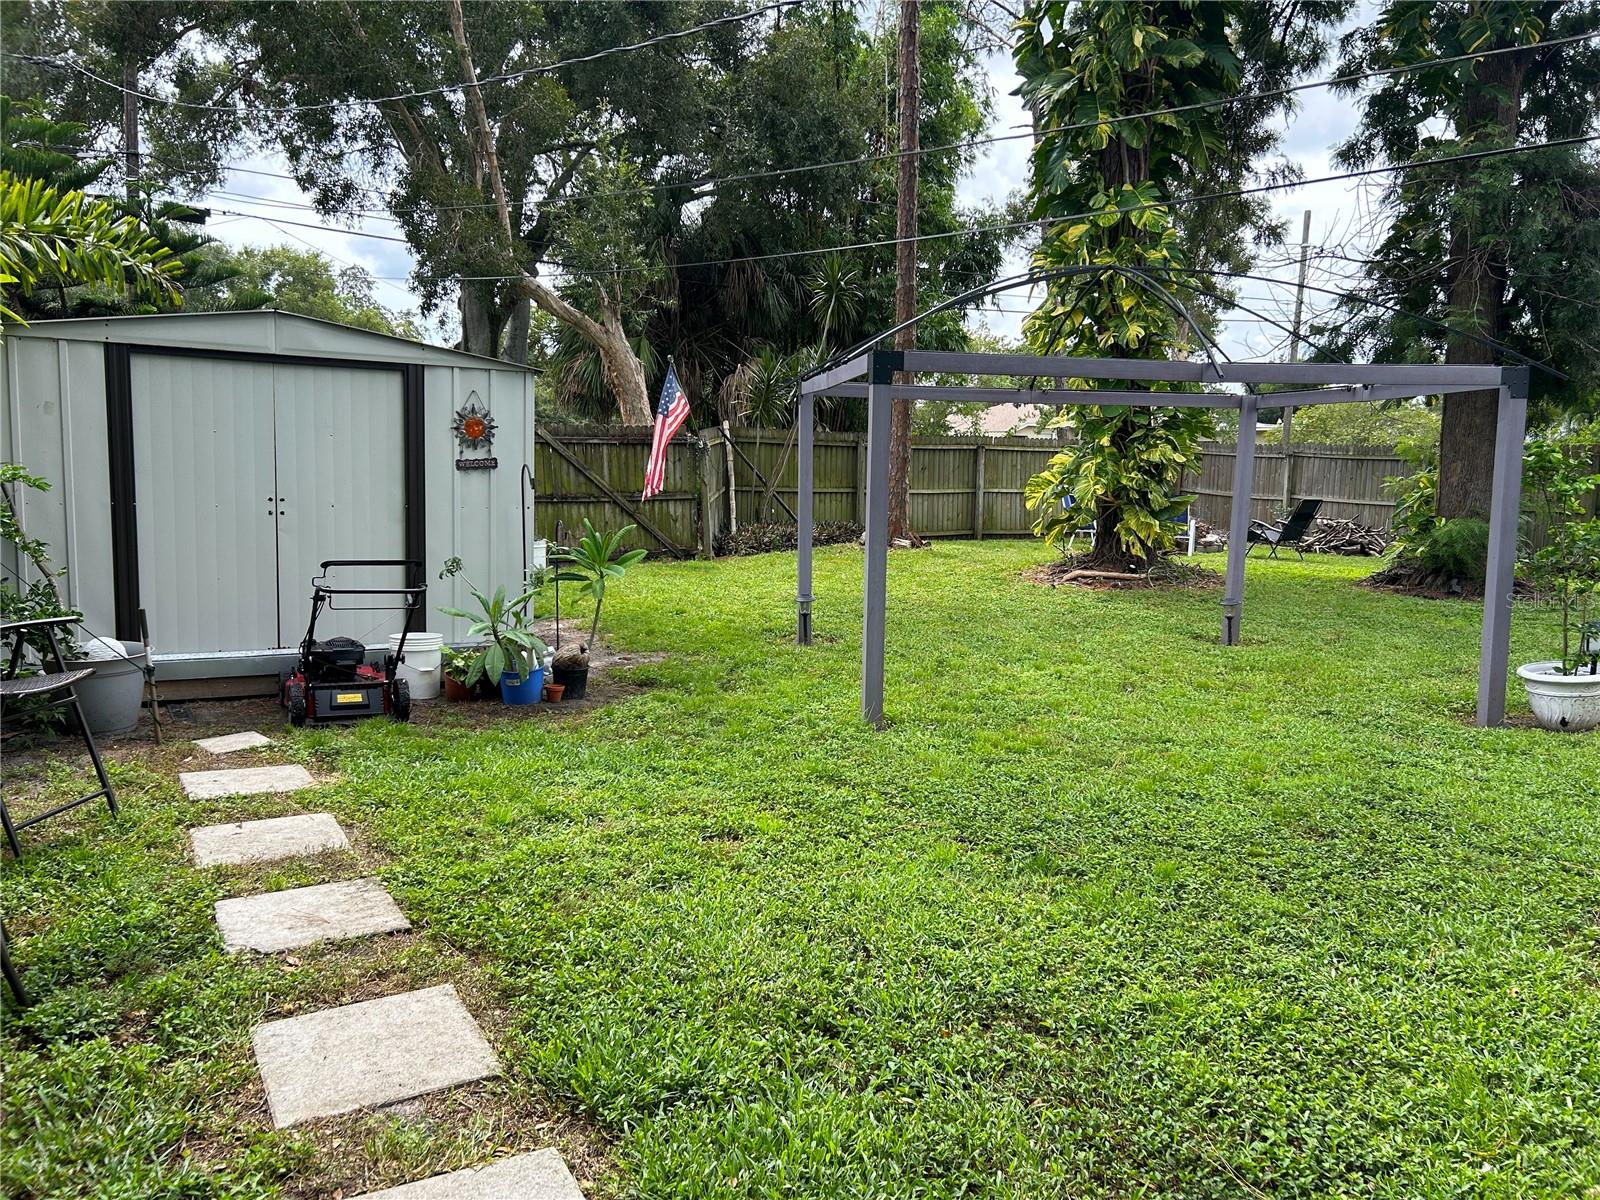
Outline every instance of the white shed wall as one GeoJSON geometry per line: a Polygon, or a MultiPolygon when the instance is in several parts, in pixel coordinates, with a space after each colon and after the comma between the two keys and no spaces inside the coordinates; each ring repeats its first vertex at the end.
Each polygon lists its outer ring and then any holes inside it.
{"type": "MultiPolygon", "coordinates": [[[[287,355],[313,363],[320,357],[417,364],[423,367],[423,580],[429,585],[427,614],[420,626],[465,641],[467,623],[438,615],[438,605],[472,608],[463,583],[437,578],[446,558],[461,557],[467,575],[482,588],[517,587],[523,567],[523,507],[530,538],[534,521],[521,470],[532,462],[535,407],[533,373],[462,353],[272,312],[38,323],[27,330],[9,330],[0,347],[0,453],[53,483],[50,492],[17,494],[24,528],[49,542],[56,566],[67,568],[64,593],[96,632],[112,633],[116,625],[104,343],[118,342],[147,345],[287,355]],[[492,451],[500,465],[489,471],[457,471],[453,416],[474,391],[497,423],[492,451]]],[[[225,651],[163,664],[163,678],[245,675],[280,669],[286,654],[261,654],[267,647],[239,645],[225,651]]],[[[205,395],[206,358],[172,357],[161,360],[176,382],[192,370],[191,399],[205,395]]],[[[339,430],[340,453],[367,456],[391,438],[362,439],[357,431],[339,430]]],[[[211,544],[259,554],[259,544],[228,529],[209,530],[211,544]]],[[[309,597],[310,579],[289,579],[278,573],[287,608],[290,596],[309,597]]],[[[282,622],[297,640],[305,612],[287,612],[282,622]]],[[[173,472],[186,467],[182,450],[170,446],[173,472]]],[[[135,470],[162,446],[139,447],[135,470]]],[[[271,444],[238,448],[241,453],[272,454],[271,444]]],[[[152,536],[146,513],[140,516],[141,541],[152,536]]],[[[140,601],[157,624],[150,597],[141,593],[140,601]]],[[[6,567],[21,570],[7,547],[6,567]]],[[[343,557],[346,548],[337,546],[324,557],[343,557]]],[[[391,464],[397,474],[406,471],[403,458],[391,464]]]]}

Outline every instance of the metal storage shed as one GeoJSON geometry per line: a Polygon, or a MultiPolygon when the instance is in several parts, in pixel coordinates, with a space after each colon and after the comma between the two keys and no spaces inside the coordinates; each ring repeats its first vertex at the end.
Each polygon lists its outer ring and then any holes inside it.
{"type": "MultiPolygon", "coordinates": [[[[261,310],[45,321],[8,330],[0,348],[0,453],[53,483],[52,491],[16,496],[25,529],[49,542],[55,564],[66,569],[63,593],[93,632],[137,641],[139,611],[144,610],[163,679],[273,676],[289,662],[305,627],[311,576],[324,558],[418,558],[430,588],[424,627],[458,640],[466,629],[437,615],[437,607],[467,600],[460,582],[436,579],[442,561],[456,555],[479,584],[515,586],[522,574],[533,498],[522,486],[534,444],[534,372],[510,363],[287,313],[261,310]]],[[[318,628],[380,645],[399,625],[399,613],[350,612],[318,628]]]]}

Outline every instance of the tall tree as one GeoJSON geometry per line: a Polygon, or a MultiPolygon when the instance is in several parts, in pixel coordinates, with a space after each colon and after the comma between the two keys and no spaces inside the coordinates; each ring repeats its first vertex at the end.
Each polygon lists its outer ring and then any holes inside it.
{"type": "Polygon", "coordinates": [[[180,185],[194,190],[213,185],[223,177],[223,160],[240,131],[239,112],[228,104],[245,86],[249,64],[237,62],[215,36],[226,29],[226,6],[201,0],[30,0],[5,6],[3,21],[7,49],[17,56],[7,63],[6,86],[10,95],[39,97],[48,118],[81,126],[80,152],[115,154],[128,198],[134,202],[158,188],[180,185]],[[144,95],[157,94],[213,107],[180,108],[169,103],[146,103],[144,95]]]}
{"type": "MultiPolygon", "coordinates": [[[[897,178],[895,319],[897,326],[911,320],[917,312],[918,212],[917,198],[920,101],[919,0],[901,0],[898,34],[898,146],[897,178]]],[[[897,398],[891,401],[890,442],[887,519],[889,541],[918,542],[909,517],[911,445],[914,400],[897,398]]],[[[900,351],[916,348],[916,327],[907,327],[899,331],[895,345],[900,351]]],[[[901,382],[911,383],[912,375],[902,372],[901,382]]]]}
{"type": "MultiPolygon", "coordinates": [[[[1023,95],[1041,125],[1033,159],[1034,215],[1048,222],[1035,265],[1078,271],[1050,283],[1046,301],[1024,324],[1029,343],[1039,352],[1138,358],[1183,357],[1198,350],[1199,331],[1139,274],[1195,301],[1202,317],[1228,290],[1205,273],[1248,259],[1250,233],[1282,237],[1260,201],[1234,199],[1203,206],[1183,202],[1184,193],[1222,190],[1257,171],[1257,159],[1275,145],[1271,119],[1284,103],[1247,98],[1210,108],[1128,120],[1106,119],[1244,95],[1253,72],[1293,72],[1315,62],[1322,52],[1318,26],[1343,10],[1338,4],[1176,3],[1047,0],[1027,6],[1016,53],[1023,95]],[[1250,46],[1250,59],[1242,59],[1234,47],[1250,46]]],[[[1086,405],[1066,414],[1079,438],[1028,485],[1038,533],[1055,542],[1090,520],[1097,533],[1087,566],[1113,571],[1143,570],[1172,542],[1168,519],[1183,507],[1178,491],[1184,468],[1211,423],[1204,410],[1086,405]]],[[[1108,380],[1108,388],[1151,386],[1108,380]]]]}
{"type": "Polygon", "coordinates": [[[685,29],[739,11],[721,0],[669,5],[546,5],[521,1],[460,7],[411,0],[374,6],[333,0],[320,4],[235,3],[229,41],[255,64],[255,125],[281,145],[299,180],[326,213],[359,213],[380,205],[393,215],[420,260],[416,280],[429,305],[458,294],[465,348],[519,360],[527,357],[529,299],[582,337],[601,357],[615,408],[626,422],[649,419],[644,373],[630,343],[646,313],[637,311],[655,272],[633,230],[607,243],[628,211],[586,203],[622,192],[648,198],[648,185],[698,141],[711,107],[707,92],[759,33],[760,21],[717,26],[686,39],[582,62],[588,55],[685,29]],[[582,245],[589,257],[560,266],[558,252],[582,245]],[[482,85],[462,89],[468,66],[482,85]]]}
{"type": "MultiPolygon", "coordinates": [[[[1600,291],[1600,158],[1591,149],[1569,146],[1395,173],[1382,193],[1388,229],[1365,264],[1362,282],[1332,330],[1336,348],[1389,361],[1441,358],[1450,364],[1504,361],[1492,342],[1508,343],[1530,357],[1549,359],[1572,378],[1567,385],[1534,371],[1535,399],[1551,409],[1591,402],[1600,383],[1600,310],[1591,301],[1600,291]]],[[[1549,0],[1408,0],[1385,5],[1375,22],[1346,36],[1339,74],[1422,63],[1486,51],[1511,51],[1388,76],[1362,95],[1360,127],[1340,149],[1340,161],[1353,166],[1450,156],[1600,132],[1600,46],[1593,40],[1547,46],[1554,39],[1600,30],[1600,5],[1549,0]]],[[[1491,494],[1497,392],[1450,396],[1444,401],[1437,497],[1440,518],[1486,518],[1491,494]]]]}
{"type": "Polygon", "coordinates": [[[0,318],[22,321],[19,300],[45,284],[69,287],[92,285],[151,298],[176,299],[181,262],[134,217],[118,214],[110,205],[77,192],[61,192],[36,179],[20,179],[0,169],[0,318]]]}
{"type": "MultiPolygon", "coordinates": [[[[17,313],[26,320],[119,315],[172,309],[193,297],[205,297],[231,281],[236,272],[219,246],[199,228],[205,214],[178,202],[153,199],[146,185],[136,189],[132,197],[117,194],[120,156],[112,154],[89,158],[80,151],[92,129],[80,122],[51,119],[38,99],[20,104],[0,95],[0,167],[16,179],[35,181],[61,194],[84,193],[89,201],[103,202],[120,218],[133,218],[179,265],[171,273],[176,285],[172,290],[128,287],[96,274],[53,273],[15,298],[17,313]]],[[[265,302],[265,295],[258,295],[252,303],[265,302]]],[[[243,291],[235,291],[242,304],[243,291]]]]}
{"type": "MultiPolygon", "coordinates": [[[[889,327],[895,320],[898,161],[896,125],[898,30],[865,28],[855,5],[814,5],[787,10],[722,77],[693,151],[655,174],[649,210],[641,215],[640,244],[661,246],[666,274],[634,341],[651,378],[658,380],[670,352],[700,420],[792,421],[793,395],[781,406],[764,384],[759,405],[743,401],[748,382],[792,377],[793,365],[825,343],[831,353],[889,327]],[[816,163],[835,165],[791,172],[783,168],[816,163]],[[828,253],[841,243],[859,248],[828,253]]],[[[995,276],[1010,234],[997,227],[1012,214],[960,204],[957,185],[976,157],[968,140],[981,135],[988,120],[987,78],[978,59],[964,48],[961,9],[942,0],[921,6],[917,228],[926,236],[979,227],[979,233],[927,237],[917,247],[918,289],[923,307],[995,276]]],[[[559,329],[539,350],[553,397],[573,417],[590,421],[606,412],[598,361],[586,344],[559,329]]],[[[963,349],[968,344],[961,311],[949,311],[918,326],[919,346],[930,349],[963,349]]],[[[860,429],[865,414],[863,402],[846,399],[818,410],[828,428],[860,429]]]]}
{"type": "Polygon", "coordinates": [[[421,336],[412,312],[389,309],[377,300],[375,282],[365,270],[356,266],[337,267],[318,251],[286,245],[229,249],[213,243],[202,255],[215,263],[227,276],[216,284],[186,289],[185,308],[192,311],[230,311],[246,308],[271,308],[417,340],[421,336]]]}

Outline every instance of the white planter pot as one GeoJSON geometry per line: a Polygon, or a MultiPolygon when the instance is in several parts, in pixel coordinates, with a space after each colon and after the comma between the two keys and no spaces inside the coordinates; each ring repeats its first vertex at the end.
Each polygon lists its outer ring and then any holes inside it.
{"type": "Polygon", "coordinates": [[[1517,670],[1517,675],[1523,680],[1534,716],[1542,728],[1563,732],[1582,732],[1600,728],[1600,675],[1561,675],[1559,660],[1522,665],[1517,670]]]}
{"type": "Polygon", "coordinates": [[[121,735],[134,731],[140,720],[145,681],[142,669],[145,647],[136,642],[117,642],[111,644],[127,658],[102,657],[65,659],[67,670],[90,668],[95,674],[74,685],[84,717],[92,732],[97,735],[121,735]]]}

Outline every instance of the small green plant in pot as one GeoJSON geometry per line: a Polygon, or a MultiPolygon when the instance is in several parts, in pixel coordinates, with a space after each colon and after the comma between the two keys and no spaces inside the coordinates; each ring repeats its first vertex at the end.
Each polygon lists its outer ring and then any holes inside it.
{"type": "MultiPolygon", "coordinates": [[[[459,649],[446,645],[441,652],[441,662],[446,698],[452,702],[463,702],[471,699],[477,680],[474,676],[474,668],[480,656],[477,649],[467,650],[459,649]]],[[[481,676],[481,669],[477,674],[481,676]]]]}
{"type": "Polygon", "coordinates": [[[499,684],[503,703],[519,705],[537,703],[543,687],[544,662],[549,648],[532,630],[532,606],[542,584],[542,577],[513,598],[502,584],[491,597],[478,588],[463,574],[461,560],[452,557],[440,573],[441,579],[459,576],[478,606],[477,613],[443,606],[438,610],[444,615],[469,621],[469,635],[486,639],[468,667],[464,684],[470,688],[483,678],[499,684]]]}
{"type": "Polygon", "coordinates": [[[1600,439],[1600,426],[1591,426],[1559,439],[1531,441],[1525,455],[1525,473],[1534,490],[1535,510],[1548,528],[1548,543],[1527,555],[1519,566],[1523,575],[1558,607],[1560,619],[1560,658],[1521,665],[1516,672],[1526,687],[1535,717],[1543,728],[1571,733],[1600,728],[1600,619],[1596,619],[1597,596],[1600,592],[1600,517],[1588,515],[1584,498],[1600,491],[1600,475],[1588,464],[1600,439]]]}
{"type": "Polygon", "coordinates": [[[622,578],[628,568],[642,560],[647,553],[642,549],[623,550],[622,543],[636,527],[631,524],[609,533],[596,530],[589,520],[585,518],[583,535],[574,547],[559,549],[551,556],[557,565],[556,581],[577,583],[580,594],[593,600],[594,606],[587,640],[575,648],[565,647],[553,661],[554,680],[564,685],[566,698],[576,700],[584,698],[587,684],[590,652],[597,639],[599,623],[608,585],[622,578]]]}

